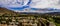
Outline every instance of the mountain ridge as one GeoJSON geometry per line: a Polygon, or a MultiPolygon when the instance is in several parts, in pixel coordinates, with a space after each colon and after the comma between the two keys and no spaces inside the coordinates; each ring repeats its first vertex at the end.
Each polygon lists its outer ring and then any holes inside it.
{"type": "Polygon", "coordinates": [[[0,16],[4,15],[7,16],[5,15],[9,16],[13,16],[11,15],[16,16],[18,14],[20,14],[13,11],[6,8],[4,8],[0,7],[0,16]]]}

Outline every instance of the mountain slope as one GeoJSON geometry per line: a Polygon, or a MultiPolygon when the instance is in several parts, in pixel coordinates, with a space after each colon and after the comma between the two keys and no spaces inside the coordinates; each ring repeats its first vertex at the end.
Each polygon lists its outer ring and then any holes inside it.
{"type": "Polygon", "coordinates": [[[16,16],[16,14],[19,14],[15,12],[7,9],[5,8],[1,8],[0,6],[0,16],[4,15],[4,16],[8,15],[6,16],[12,16],[10,15],[16,16]]]}

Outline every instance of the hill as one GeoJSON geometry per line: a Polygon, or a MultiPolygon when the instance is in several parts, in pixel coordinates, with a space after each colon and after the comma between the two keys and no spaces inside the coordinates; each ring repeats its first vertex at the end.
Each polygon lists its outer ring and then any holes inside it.
{"type": "Polygon", "coordinates": [[[19,13],[17,13],[11,10],[9,10],[6,8],[1,8],[0,6],[0,16],[15,16],[19,13]]]}

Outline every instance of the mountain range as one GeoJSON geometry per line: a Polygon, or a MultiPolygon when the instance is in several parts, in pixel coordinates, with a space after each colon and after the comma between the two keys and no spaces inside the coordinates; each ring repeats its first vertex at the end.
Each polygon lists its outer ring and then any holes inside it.
{"type": "Polygon", "coordinates": [[[56,15],[54,14],[59,15],[60,13],[60,12],[56,12],[44,13],[40,13],[28,12],[17,12],[10,10],[6,8],[1,8],[0,6],[0,16],[4,14],[6,14],[10,15],[10,14],[14,16],[22,14],[31,14],[29,15],[36,14],[51,14],[54,15],[52,14],[56,15]]]}

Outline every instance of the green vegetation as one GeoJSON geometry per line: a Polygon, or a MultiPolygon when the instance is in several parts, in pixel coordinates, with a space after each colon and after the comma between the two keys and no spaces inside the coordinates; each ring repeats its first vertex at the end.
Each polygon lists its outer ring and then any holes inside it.
{"type": "Polygon", "coordinates": [[[51,23],[51,21],[55,23],[57,25],[55,26],[60,26],[60,15],[52,15],[48,14],[48,15],[45,16],[45,15],[42,17],[50,21],[51,23]]]}
{"type": "MultiPolygon", "coordinates": [[[[7,25],[9,22],[12,22],[12,19],[16,20],[17,23],[18,21],[17,17],[30,17],[35,19],[40,18],[46,19],[47,20],[51,22],[53,22],[57,25],[55,26],[60,26],[60,15],[59,17],[57,16],[45,15],[37,15],[39,16],[33,15],[22,15],[14,16],[10,16],[11,15],[7,14],[9,16],[6,16],[6,14],[3,15],[5,16],[0,16],[0,23],[2,23],[2,21],[6,21],[7,25]]],[[[46,25],[46,21],[42,20],[44,24],[45,23],[46,25]]]]}
{"type": "MultiPolygon", "coordinates": [[[[49,22],[54,22],[56,24],[56,26],[60,26],[60,14],[34,14],[33,16],[32,14],[28,14],[26,15],[24,14],[24,15],[20,15],[20,13],[17,13],[13,11],[4,8],[0,8],[0,23],[3,23],[3,22],[8,24],[9,22],[12,22],[14,20],[15,22],[19,22],[19,20],[24,19],[25,17],[28,17],[26,19],[31,19],[34,20],[34,19],[37,20],[38,19],[38,20],[41,20],[43,23],[46,24],[48,19],[49,22]],[[21,19],[18,18],[23,17],[21,19]],[[31,17],[29,18],[29,17],[31,17]],[[4,21],[2,22],[2,21],[4,21]],[[40,18],[40,19],[39,18],[40,18]]],[[[39,21],[39,22],[41,22],[39,21]]]]}

